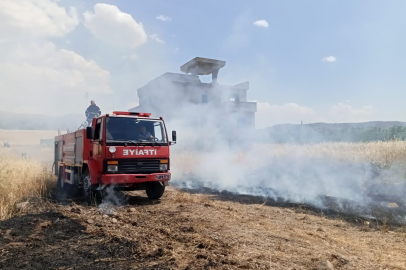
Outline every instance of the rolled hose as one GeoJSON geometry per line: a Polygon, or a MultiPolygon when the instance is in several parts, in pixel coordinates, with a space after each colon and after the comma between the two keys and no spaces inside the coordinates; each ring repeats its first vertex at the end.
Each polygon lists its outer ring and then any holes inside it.
{"type": "Polygon", "coordinates": [[[51,173],[54,173],[54,169],[56,162],[54,161],[51,168],[51,173]]]}

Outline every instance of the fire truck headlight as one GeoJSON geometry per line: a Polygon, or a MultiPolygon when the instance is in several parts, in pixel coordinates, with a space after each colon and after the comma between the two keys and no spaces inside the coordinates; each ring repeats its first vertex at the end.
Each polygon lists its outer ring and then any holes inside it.
{"type": "Polygon", "coordinates": [[[168,167],[167,164],[160,164],[160,171],[164,171],[167,170],[168,167]]]}
{"type": "Polygon", "coordinates": [[[118,170],[118,166],[116,165],[108,165],[107,167],[107,171],[110,172],[117,172],[118,170]]]}

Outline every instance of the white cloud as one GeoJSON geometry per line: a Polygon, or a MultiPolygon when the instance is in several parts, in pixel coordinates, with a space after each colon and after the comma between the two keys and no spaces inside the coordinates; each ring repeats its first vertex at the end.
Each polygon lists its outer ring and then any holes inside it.
{"type": "Polygon", "coordinates": [[[166,22],[172,21],[172,18],[168,16],[162,15],[160,15],[156,17],[156,19],[161,21],[166,22]]]}
{"type": "Polygon", "coordinates": [[[90,12],[86,12],[84,15],[85,19],[85,25],[91,32],[94,36],[104,41],[118,46],[134,48],[147,42],[147,35],[143,27],[142,23],[137,23],[131,15],[120,11],[117,6],[99,3],[94,6],[94,13],[90,12]]]}
{"type": "Polygon", "coordinates": [[[157,34],[151,34],[153,35],[149,35],[149,38],[153,40],[158,43],[164,43],[162,44],[166,43],[165,41],[159,38],[157,34]]]}
{"type": "Polygon", "coordinates": [[[137,60],[138,59],[138,55],[134,54],[133,54],[128,57],[132,60],[137,60]]]}
{"type": "Polygon", "coordinates": [[[330,56],[322,58],[322,61],[327,62],[336,62],[336,57],[332,56],[330,56]]]}
{"type": "Polygon", "coordinates": [[[57,1],[45,0],[0,0],[0,42],[16,38],[47,37],[47,36],[58,37],[64,36],[75,28],[79,23],[76,9],[71,6],[68,12],[65,8],[58,6],[57,1]]]}
{"type": "Polygon", "coordinates": [[[290,123],[294,123],[298,124],[302,121],[308,123],[314,121],[317,116],[316,112],[312,109],[304,106],[301,106],[295,103],[288,103],[281,105],[272,105],[266,102],[258,102],[257,106],[256,123],[256,128],[261,128],[271,126],[277,124],[290,123]]]}
{"type": "Polygon", "coordinates": [[[58,6],[59,1],[43,0],[0,0],[0,89],[2,96],[0,100],[0,109],[12,112],[29,113],[61,114],[82,111],[85,104],[80,104],[80,100],[85,100],[84,96],[87,91],[92,99],[93,94],[101,97],[111,93],[110,84],[110,73],[102,68],[94,61],[90,59],[86,59],[73,51],[57,48],[54,43],[45,41],[50,37],[62,37],[75,29],[79,22],[76,9],[72,7],[68,11],[62,7],[58,6]]]}
{"type": "Polygon", "coordinates": [[[110,73],[99,66],[95,61],[87,59],[72,51],[57,48],[53,43],[48,42],[42,45],[32,44],[28,45],[24,44],[17,45],[16,48],[9,51],[6,57],[0,57],[0,76],[2,96],[0,100],[0,107],[4,110],[15,112],[34,113],[48,113],[57,114],[70,113],[78,110],[82,111],[83,104],[78,103],[83,97],[86,92],[92,95],[102,96],[111,93],[110,84],[110,73]]]}
{"type": "Polygon", "coordinates": [[[361,122],[372,121],[373,117],[373,109],[371,105],[367,106],[364,106],[360,108],[355,108],[348,104],[339,103],[335,105],[334,105],[330,108],[329,117],[330,121],[339,123],[346,122],[361,122]]]}
{"type": "Polygon", "coordinates": [[[132,60],[134,61],[138,59],[138,55],[136,54],[132,54],[130,55],[123,55],[122,58],[124,60],[128,60],[126,59],[132,60]]]}
{"type": "Polygon", "coordinates": [[[261,27],[268,28],[269,26],[268,22],[265,20],[258,20],[253,23],[255,26],[261,27]]]}

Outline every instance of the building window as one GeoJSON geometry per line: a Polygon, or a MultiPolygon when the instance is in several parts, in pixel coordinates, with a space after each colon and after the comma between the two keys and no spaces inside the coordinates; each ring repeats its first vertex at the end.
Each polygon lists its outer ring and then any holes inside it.
{"type": "Polygon", "coordinates": [[[238,94],[234,94],[230,97],[230,101],[234,101],[239,102],[240,100],[239,95],[238,94]]]}
{"type": "Polygon", "coordinates": [[[203,104],[208,103],[208,97],[205,93],[203,96],[202,94],[202,102],[203,104]]]}

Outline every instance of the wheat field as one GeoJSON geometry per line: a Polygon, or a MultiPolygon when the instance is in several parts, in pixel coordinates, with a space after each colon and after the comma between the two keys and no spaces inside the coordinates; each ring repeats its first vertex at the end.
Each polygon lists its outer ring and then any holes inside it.
{"type": "Polygon", "coordinates": [[[256,145],[255,148],[257,150],[261,149],[265,150],[266,154],[269,158],[275,158],[294,154],[301,157],[310,158],[325,158],[334,159],[347,162],[367,162],[375,164],[385,168],[397,163],[406,166],[406,141],[396,140],[391,141],[380,141],[360,143],[330,142],[326,143],[302,145],[277,144],[261,145],[256,145]]]}
{"type": "MultiPolygon", "coordinates": [[[[367,162],[377,165],[381,168],[389,168],[395,164],[406,169],[406,141],[389,141],[387,142],[349,143],[326,143],[310,145],[268,144],[260,144],[254,145],[253,150],[248,154],[244,152],[237,153],[233,159],[236,161],[244,162],[250,154],[257,152],[261,152],[261,158],[265,160],[269,160],[293,156],[309,159],[316,158],[323,158],[336,160],[346,162],[367,162]]],[[[54,176],[51,174],[49,166],[45,168],[44,160],[51,161],[53,156],[52,149],[43,149],[35,147],[42,155],[32,156],[27,159],[22,159],[19,151],[12,148],[8,149],[0,148],[0,220],[8,218],[15,214],[17,203],[25,201],[31,197],[45,197],[49,192],[49,187],[56,182],[54,176]]],[[[187,172],[191,172],[199,165],[201,156],[200,152],[188,151],[177,152],[175,148],[171,155],[171,159],[172,169],[187,172]]]]}
{"type": "Polygon", "coordinates": [[[0,221],[11,217],[18,212],[16,205],[20,202],[26,202],[30,197],[41,198],[48,195],[51,186],[55,184],[55,179],[47,167],[45,167],[43,163],[37,160],[27,159],[23,159],[17,154],[11,151],[2,150],[0,152],[0,221]]]}
{"type": "MultiPolygon", "coordinates": [[[[326,159],[349,163],[368,163],[382,169],[387,169],[395,165],[398,167],[406,170],[406,141],[395,140],[383,142],[381,141],[362,143],[329,142],[327,143],[301,145],[289,144],[255,144],[251,150],[237,152],[232,156],[230,161],[243,166],[260,166],[275,160],[283,158],[289,159],[294,158],[306,160],[317,159],[326,159]]],[[[196,151],[186,151],[178,152],[175,148],[172,152],[171,162],[173,168],[178,168],[185,173],[190,173],[202,162],[203,155],[196,151]]],[[[211,152],[207,156],[211,157],[211,152]]]]}

